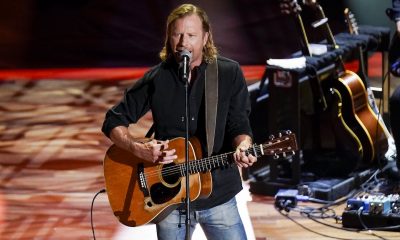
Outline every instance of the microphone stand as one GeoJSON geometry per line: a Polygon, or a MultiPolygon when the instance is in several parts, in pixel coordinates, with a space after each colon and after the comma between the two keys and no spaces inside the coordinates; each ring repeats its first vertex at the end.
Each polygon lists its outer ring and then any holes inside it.
{"type": "Polygon", "coordinates": [[[185,65],[190,61],[186,61],[184,58],[183,63],[183,73],[181,73],[181,79],[184,81],[185,85],[185,181],[186,191],[185,206],[186,212],[185,217],[186,215],[185,221],[186,235],[185,239],[190,240],[190,226],[191,222],[190,215],[190,187],[189,178],[190,174],[189,169],[189,104],[188,99],[189,77],[190,67],[185,65]],[[189,70],[189,72],[186,71],[189,70]]]}

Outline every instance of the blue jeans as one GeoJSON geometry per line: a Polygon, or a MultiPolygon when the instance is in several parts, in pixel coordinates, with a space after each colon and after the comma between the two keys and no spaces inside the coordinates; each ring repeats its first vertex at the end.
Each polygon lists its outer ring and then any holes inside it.
{"type": "MultiPolygon", "coordinates": [[[[247,239],[244,227],[237,208],[236,199],[234,198],[225,203],[209,209],[198,211],[191,211],[191,221],[190,234],[191,237],[198,222],[203,230],[208,240],[245,240],[247,239]]],[[[157,229],[157,235],[159,240],[184,240],[186,235],[185,222],[186,215],[178,210],[175,210],[163,220],[156,225],[157,229]]]]}

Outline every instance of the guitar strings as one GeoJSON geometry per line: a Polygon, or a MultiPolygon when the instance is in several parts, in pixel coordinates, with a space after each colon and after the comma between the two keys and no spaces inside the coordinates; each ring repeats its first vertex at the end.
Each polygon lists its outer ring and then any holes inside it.
{"type": "MultiPolygon", "coordinates": [[[[223,165],[227,165],[227,156],[234,153],[235,152],[230,152],[220,155],[216,156],[212,156],[208,158],[198,159],[193,160],[189,162],[189,173],[191,170],[195,170],[194,174],[195,173],[202,172],[197,169],[202,169],[209,170],[207,166],[214,167],[218,167],[222,164],[223,165]],[[220,159],[222,161],[217,161],[220,159]]],[[[180,164],[171,166],[151,171],[149,171],[145,173],[145,177],[149,177],[158,176],[161,171],[162,175],[168,176],[180,173],[181,172],[185,171],[185,165],[186,164],[182,163],[180,164]]],[[[268,145],[269,144],[262,144],[260,145],[253,145],[253,147],[246,150],[246,154],[249,154],[252,149],[254,149],[255,153],[260,153],[261,148],[260,146],[264,147],[268,145]]]]}
{"type": "MultiPolygon", "coordinates": [[[[228,155],[235,153],[233,152],[224,154],[201,159],[196,159],[189,162],[189,170],[196,170],[190,173],[195,173],[202,172],[197,169],[203,169],[208,170],[206,166],[220,167],[220,164],[227,165],[227,162],[215,161],[219,159],[224,161],[228,155]]],[[[159,176],[160,172],[165,176],[169,176],[177,174],[183,172],[185,169],[185,163],[180,163],[180,164],[167,167],[146,172],[145,177],[151,178],[149,177],[159,176]]],[[[275,144],[277,143],[266,143],[258,145],[254,144],[250,149],[246,150],[246,154],[249,154],[253,150],[256,155],[261,155],[261,149],[265,150],[266,146],[275,144]]],[[[288,147],[287,149],[289,150],[292,148],[288,147]]],[[[279,144],[283,142],[278,142],[279,144]]],[[[180,175],[183,176],[185,175],[180,175]]]]}
{"type": "MultiPolygon", "coordinates": [[[[223,162],[225,157],[226,160],[227,155],[234,153],[232,152],[228,153],[227,153],[220,156],[213,156],[208,158],[202,159],[196,159],[189,162],[189,172],[191,172],[191,170],[196,170],[200,168],[206,168],[208,171],[207,166],[220,166],[221,164],[226,165],[226,162],[223,162]],[[221,161],[217,161],[220,157],[221,161]]],[[[145,175],[147,177],[158,176],[161,171],[162,175],[169,176],[177,174],[187,170],[185,168],[185,163],[181,163],[176,165],[170,166],[163,168],[159,168],[161,166],[156,166],[158,169],[151,171],[146,172],[145,175]]],[[[197,171],[200,172],[202,171],[197,171]]]]}
{"type": "MultiPolygon", "coordinates": [[[[226,165],[227,162],[223,162],[229,154],[233,154],[233,152],[232,152],[217,156],[212,156],[208,158],[202,159],[196,159],[189,162],[189,171],[193,170],[197,170],[199,168],[207,168],[207,166],[213,166],[215,167],[221,165],[221,164],[226,165]],[[220,159],[222,161],[217,161],[220,159]]],[[[157,175],[161,172],[165,175],[167,176],[179,173],[185,171],[185,163],[180,163],[180,164],[167,167],[161,169],[153,170],[155,171],[150,171],[145,174],[146,177],[150,177],[156,175],[157,175]]],[[[197,171],[200,172],[202,171],[197,171]]]]}

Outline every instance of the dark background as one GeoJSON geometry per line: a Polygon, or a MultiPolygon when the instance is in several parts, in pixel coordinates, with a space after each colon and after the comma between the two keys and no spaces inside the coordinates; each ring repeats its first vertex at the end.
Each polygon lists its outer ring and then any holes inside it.
{"type": "MultiPolygon", "coordinates": [[[[158,54],[164,42],[166,17],[173,8],[186,1],[148,0],[144,1],[122,0],[14,0],[0,2],[0,69],[71,67],[108,67],[151,66],[159,61],[158,54]]],[[[236,60],[245,65],[263,65],[268,58],[278,58],[285,57],[300,49],[299,34],[293,16],[284,16],[279,13],[278,0],[205,0],[201,1],[188,1],[205,9],[211,20],[215,42],[222,55],[236,60]]],[[[321,0],[320,3],[324,9],[334,33],[346,30],[343,15],[343,10],[348,4],[343,0],[321,0]]],[[[308,28],[310,41],[318,41],[324,38],[322,34],[308,28]]],[[[304,7],[303,16],[307,26],[313,18],[313,12],[304,7]]],[[[365,8],[367,2],[388,4],[386,0],[364,0],[360,5],[365,8]]],[[[381,10],[374,15],[384,16],[381,10]]]]}

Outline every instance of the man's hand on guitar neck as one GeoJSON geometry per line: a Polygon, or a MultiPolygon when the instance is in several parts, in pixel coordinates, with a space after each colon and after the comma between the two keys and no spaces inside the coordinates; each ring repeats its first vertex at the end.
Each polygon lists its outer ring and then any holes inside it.
{"type": "Polygon", "coordinates": [[[236,163],[239,167],[243,167],[246,168],[253,165],[257,160],[258,159],[254,156],[250,154],[246,155],[246,150],[252,146],[252,140],[250,136],[246,135],[239,135],[235,137],[233,145],[236,146],[236,150],[234,154],[233,153],[233,157],[236,163]]]}
{"type": "Polygon", "coordinates": [[[177,157],[175,149],[168,149],[169,140],[165,141],[161,141],[153,139],[138,139],[134,138],[130,135],[127,127],[119,126],[114,128],[111,132],[110,137],[114,144],[132,153],[137,157],[143,160],[148,161],[154,163],[165,164],[173,162],[177,157]]]}

